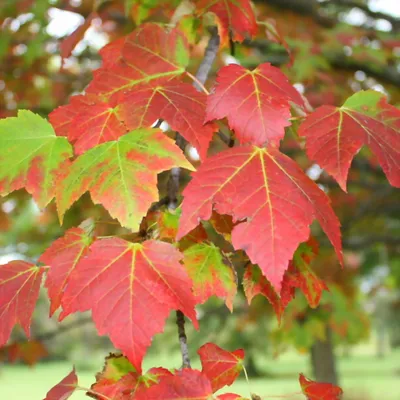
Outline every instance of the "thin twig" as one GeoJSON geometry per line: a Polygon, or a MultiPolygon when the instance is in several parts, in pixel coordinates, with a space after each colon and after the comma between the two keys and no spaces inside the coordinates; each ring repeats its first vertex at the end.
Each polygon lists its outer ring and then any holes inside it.
{"type": "Polygon", "coordinates": [[[199,91],[203,91],[206,95],[209,95],[209,91],[207,90],[202,82],[192,74],[190,72],[186,71],[187,76],[191,78],[193,81],[196,88],[197,90],[197,87],[199,91]]]}
{"type": "MultiPolygon", "coordinates": [[[[217,54],[220,43],[220,39],[218,33],[218,29],[216,26],[210,28],[211,37],[210,38],[207,46],[205,50],[205,54],[196,74],[196,79],[203,85],[204,85],[208,77],[217,54]]],[[[195,83],[194,85],[196,89],[200,91],[202,87],[195,83]]]]}
{"type": "Polygon", "coordinates": [[[67,325],[61,326],[54,330],[49,331],[42,334],[36,335],[33,340],[42,341],[50,340],[59,335],[67,332],[75,328],[81,327],[81,326],[90,322],[92,322],[92,318],[90,317],[86,317],[88,318],[77,319],[79,320],[74,321],[67,325]]]}
{"type": "Polygon", "coordinates": [[[181,351],[182,357],[182,368],[191,368],[189,353],[188,347],[187,344],[187,338],[185,330],[185,318],[183,312],[179,310],[175,312],[177,317],[176,321],[178,328],[178,332],[181,351]]]}
{"type": "MultiPolygon", "coordinates": [[[[211,29],[211,37],[207,46],[204,57],[195,76],[194,85],[197,90],[204,90],[204,84],[207,78],[218,51],[219,43],[219,37],[217,27],[211,29]]],[[[177,318],[176,323],[177,323],[179,340],[181,349],[182,359],[182,368],[190,368],[190,360],[185,329],[185,317],[181,310],[177,310],[176,314],[177,318]]],[[[172,168],[168,184],[168,207],[171,209],[175,209],[177,205],[180,182],[180,168],[172,168]]],[[[176,135],[176,143],[181,149],[185,148],[187,142],[178,132],[176,135]]]]}

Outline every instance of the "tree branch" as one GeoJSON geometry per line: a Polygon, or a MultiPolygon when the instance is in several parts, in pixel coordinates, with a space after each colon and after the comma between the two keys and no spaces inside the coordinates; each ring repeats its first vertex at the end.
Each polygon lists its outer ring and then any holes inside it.
{"type": "MultiPolygon", "coordinates": [[[[202,61],[196,74],[196,80],[203,85],[207,79],[214,61],[217,54],[220,41],[217,27],[211,28],[211,36],[202,61]]],[[[178,328],[178,333],[182,357],[182,368],[190,368],[190,361],[185,330],[185,318],[183,312],[179,310],[175,313],[177,317],[176,321],[178,328]]],[[[179,191],[180,181],[180,168],[173,168],[168,183],[168,207],[174,209],[177,207],[177,199],[179,191]]],[[[183,150],[188,142],[178,133],[176,135],[176,144],[183,150]]],[[[200,85],[195,81],[194,86],[197,90],[201,91],[202,89],[200,85]]]]}
{"type": "MultiPolygon", "coordinates": [[[[323,55],[331,66],[333,68],[355,71],[359,70],[363,71],[368,75],[381,81],[400,87],[400,74],[395,66],[381,65],[368,62],[361,62],[351,57],[346,56],[342,53],[334,52],[336,53],[324,53],[323,55]]],[[[289,60],[286,50],[276,48],[270,41],[263,39],[257,39],[252,41],[246,41],[243,43],[246,47],[257,48],[263,54],[263,62],[269,62],[276,66],[286,64],[289,60]]],[[[253,65],[247,65],[247,67],[253,67],[253,65]]]]}
{"type": "Polygon", "coordinates": [[[188,347],[187,344],[187,338],[185,330],[185,318],[183,312],[179,310],[175,312],[177,317],[176,321],[178,328],[178,333],[181,351],[182,357],[182,368],[191,368],[189,353],[188,347]]]}
{"type": "Polygon", "coordinates": [[[62,325],[53,330],[37,335],[36,334],[32,340],[42,341],[45,341],[50,340],[59,335],[67,332],[73,329],[81,327],[81,326],[93,321],[91,317],[84,317],[86,318],[79,319],[72,322],[67,325],[62,325]]]}
{"type": "Polygon", "coordinates": [[[343,246],[352,250],[361,249],[375,244],[380,243],[384,244],[388,246],[400,246],[400,238],[395,236],[387,235],[371,235],[373,236],[359,237],[352,237],[347,239],[343,241],[343,246]]]}
{"type": "MultiPolygon", "coordinates": [[[[400,28],[400,19],[392,15],[384,13],[385,12],[374,11],[369,8],[367,4],[361,2],[356,0],[332,0],[332,2],[338,5],[350,8],[357,8],[362,11],[367,15],[375,19],[382,19],[386,20],[392,24],[393,31],[398,31],[400,28]]],[[[324,3],[327,4],[329,3],[324,3]]]]}

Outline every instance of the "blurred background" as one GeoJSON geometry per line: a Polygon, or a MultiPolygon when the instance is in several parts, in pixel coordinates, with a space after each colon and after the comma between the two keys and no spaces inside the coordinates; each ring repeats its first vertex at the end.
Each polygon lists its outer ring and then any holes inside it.
{"type": "MultiPolygon", "coordinates": [[[[316,226],[313,232],[319,243],[319,253],[312,265],[316,273],[327,281],[330,291],[324,293],[320,306],[311,310],[300,293],[287,309],[280,325],[267,299],[257,296],[249,307],[240,289],[236,298],[232,315],[220,299],[212,299],[198,309],[201,329],[198,333],[189,326],[187,333],[195,367],[199,365],[196,349],[205,342],[212,341],[227,349],[245,348],[251,390],[264,398],[294,393],[291,398],[299,398],[298,373],[342,385],[347,400],[400,400],[400,194],[387,181],[374,157],[368,149],[362,149],[353,162],[346,194],[316,165],[307,160],[298,143],[294,129],[289,128],[281,149],[297,161],[331,197],[335,211],[341,220],[345,255],[345,267],[340,269],[333,251],[316,226]]],[[[260,31],[254,40],[235,45],[227,43],[223,46],[206,87],[211,87],[217,68],[236,61],[250,69],[266,61],[280,67],[314,108],[324,104],[341,105],[349,95],[360,90],[372,89],[385,93],[391,104],[400,105],[400,0],[256,0],[254,4],[260,31]]],[[[110,41],[130,32],[143,21],[170,22],[179,3],[184,10],[188,2],[176,0],[117,0],[113,1],[75,0],[0,0],[0,118],[13,116],[19,108],[30,109],[45,117],[55,108],[67,103],[70,96],[82,92],[91,79],[92,71],[100,66],[98,50],[110,41]],[[70,35],[78,35],[77,45],[70,56],[70,35]],[[75,31],[89,17],[86,32],[75,31]]],[[[49,389],[70,371],[72,364],[76,366],[81,385],[88,387],[94,380],[94,374],[102,368],[104,356],[114,349],[107,338],[98,336],[88,314],[73,315],[58,325],[56,316],[48,319],[49,305],[43,290],[34,315],[31,341],[27,342],[22,330],[15,328],[9,345],[0,350],[0,399],[42,399],[49,389]]],[[[35,261],[47,247],[67,229],[87,219],[106,222],[97,226],[97,234],[114,234],[118,229],[104,210],[92,204],[89,196],[84,196],[68,213],[63,227],[59,227],[54,204],[41,211],[23,190],[0,200],[0,265],[15,259],[35,261]]],[[[145,362],[145,366],[180,367],[180,358],[174,316],[170,317],[164,334],[156,336],[145,362]]],[[[190,69],[195,72],[208,41],[206,25],[214,22],[206,18],[200,30],[189,31],[193,48],[190,69]]],[[[249,390],[243,377],[231,390],[249,397],[249,390]]],[[[239,275],[243,266],[239,256],[236,265],[239,275]]],[[[72,399],[85,398],[82,392],[73,395],[72,399]]],[[[222,145],[217,139],[212,152],[222,145]]],[[[196,27],[194,20],[184,26],[196,27]]]]}

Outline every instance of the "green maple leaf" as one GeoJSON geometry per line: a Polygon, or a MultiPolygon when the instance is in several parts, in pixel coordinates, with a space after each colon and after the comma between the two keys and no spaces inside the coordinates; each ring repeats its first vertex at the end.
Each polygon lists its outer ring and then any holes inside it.
{"type": "Polygon", "coordinates": [[[20,110],[17,117],[11,117],[0,120],[0,195],[6,195],[13,191],[24,187],[33,197],[40,207],[44,207],[51,201],[55,194],[55,184],[56,174],[66,160],[72,156],[72,148],[66,138],[56,136],[51,124],[38,115],[26,110],[20,110]]]}

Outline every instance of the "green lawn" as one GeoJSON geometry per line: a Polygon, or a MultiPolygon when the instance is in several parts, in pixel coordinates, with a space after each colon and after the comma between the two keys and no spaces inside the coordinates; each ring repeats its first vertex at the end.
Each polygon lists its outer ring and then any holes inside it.
{"type": "MultiPolygon", "coordinates": [[[[345,400],[400,400],[400,352],[398,351],[381,360],[372,355],[364,354],[358,354],[346,359],[339,359],[339,366],[341,377],[341,384],[345,391],[345,400]]],[[[3,366],[0,370],[0,400],[40,400],[44,398],[48,389],[64,377],[72,369],[70,364],[63,362],[40,364],[32,368],[21,366],[3,366]]],[[[304,399],[304,397],[294,394],[300,390],[297,383],[297,378],[299,371],[309,375],[309,368],[307,358],[293,353],[288,353],[276,360],[265,360],[265,369],[274,377],[269,379],[250,379],[251,390],[266,399],[293,393],[293,396],[284,397],[290,399],[304,399]]],[[[165,355],[160,355],[157,362],[154,358],[146,361],[147,366],[159,364],[168,367],[175,366],[179,358],[165,355]]],[[[77,368],[80,386],[89,387],[93,381],[95,371],[83,371],[77,368]]],[[[249,391],[246,381],[241,379],[229,390],[248,397],[249,391]]],[[[83,391],[72,396],[71,400],[87,399],[83,391]]]]}

